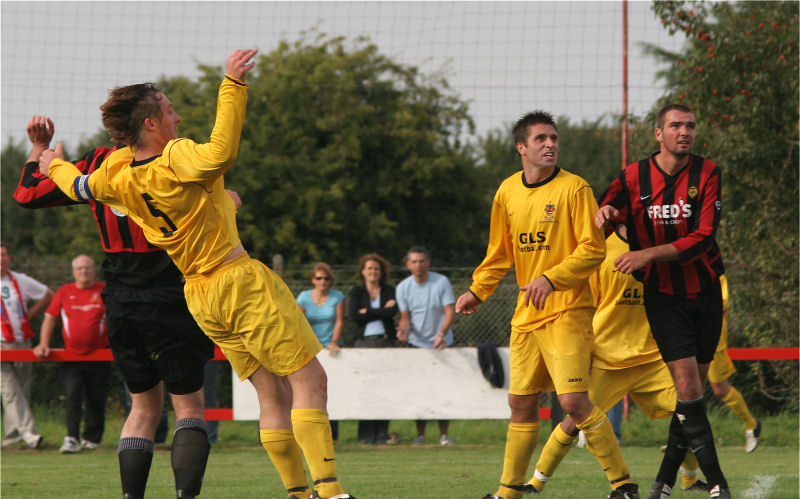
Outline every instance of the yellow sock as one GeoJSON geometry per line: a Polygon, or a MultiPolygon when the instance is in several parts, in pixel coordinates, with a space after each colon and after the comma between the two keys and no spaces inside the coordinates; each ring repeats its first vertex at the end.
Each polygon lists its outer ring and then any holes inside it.
{"type": "Polygon", "coordinates": [[[756,420],[752,416],[744,399],[740,392],[735,387],[731,386],[728,395],[722,399],[735,414],[744,422],[746,430],[752,430],[756,428],[757,424],[756,420]]]}
{"type": "Polygon", "coordinates": [[[594,455],[605,471],[612,488],[616,490],[621,485],[632,482],[628,468],[623,459],[611,424],[604,413],[594,406],[588,418],[576,426],[584,432],[587,442],[587,447],[594,455]]]}
{"type": "Polygon", "coordinates": [[[534,486],[537,490],[542,491],[546,482],[569,451],[576,437],[571,436],[564,432],[559,423],[552,432],[542,451],[535,468],[534,476],[530,479],[528,483],[534,486]]]}
{"type": "Polygon", "coordinates": [[[288,429],[260,429],[260,440],[280,476],[284,486],[290,494],[294,494],[300,499],[309,499],[311,495],[299,446],[295,440],[292,430],[288,429]]]}
{"type": "Polygon", "coordinates": [[[699,471],[699,464],[696,457],[690,448],[686,453],[684,460],[680,467],[681,475],[681,486],[682,490],[686,490],[698,481],[699,471]]]}
{"type": "Polygon", "coordinates": [[[333,442],[328,414],[324,410],[316,409],[292,409],[291,416],[295,439],[302,450],[310,471],[316,492],[323,498],[327,498],[344,493],[336,475],[336,463],[333,442]]]}
{"type": "Polygon", "coordinates": [[[540,424],[538,421],[527,423],[509,423],[507,434],[501,484],[497,491],[494,495],[500,496],[506,499],[521,499],[523,494],[521,489],[525,482],[525,478],[532,454],[538,442],[540,424]]]}

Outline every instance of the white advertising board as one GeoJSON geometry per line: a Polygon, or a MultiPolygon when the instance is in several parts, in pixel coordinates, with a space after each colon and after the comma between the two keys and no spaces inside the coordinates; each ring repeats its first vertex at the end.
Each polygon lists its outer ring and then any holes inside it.
{"type": "MultiPolygon", "coordinates": [[[[506,419],[511,416],[507,401],[508,375],[508,348],[497,348],[504,365],[505,383],[502,389],[494,388],[483,376],[478,363],[476,347],[438,349],[396,348],[377,349],[347,348],[341,349],[336,357],[331,357],[325,349],[317,356],[328,375],[328,412],[331,419],[506,419]]],[[[242,382],[233,375],[233,416],[235,420],[257,420],[259,415],[257,396],[249,380],[242,382]]]]}

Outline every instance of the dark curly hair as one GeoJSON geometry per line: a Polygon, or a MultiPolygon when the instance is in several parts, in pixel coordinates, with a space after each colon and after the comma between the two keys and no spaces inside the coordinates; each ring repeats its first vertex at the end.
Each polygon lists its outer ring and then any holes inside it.
{"type": "Polygon", "coordinates": [[[391,264],[384,258],[376,253],[370,253],[365,255],[360,259],[359,264],[357,278],[363,284],[365,284],[365,279],[362,273],[368,261],[374,261],[378,263],[381,269],[381,274],[380,283],[385,284],[389,282],[391,264]]]}

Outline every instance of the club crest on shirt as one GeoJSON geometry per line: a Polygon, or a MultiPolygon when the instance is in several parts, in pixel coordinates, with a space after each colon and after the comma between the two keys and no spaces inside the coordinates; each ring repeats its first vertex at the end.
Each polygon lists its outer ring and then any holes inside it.
{"type": "Polygon", "coordinates": [[[124,213],[112,207],[109,207],[110,211],[115,215],[118,217],[127,217],[127,214],[124,213]]]}
{"type": "Polygon", "coordinates": [[[696,197],[699,191],[697,187],[695,186],[690,186],[687,191],[688,196],[689,198],[693,198],[696,197]]]}
{"type": "Polygon", "coordinates": [[[555,205],[552,203],[546,203],[544,209],[545,215],[544,220],[547,221],[553,221],[555,217],[554,215],[555,213],[555,205]]]}

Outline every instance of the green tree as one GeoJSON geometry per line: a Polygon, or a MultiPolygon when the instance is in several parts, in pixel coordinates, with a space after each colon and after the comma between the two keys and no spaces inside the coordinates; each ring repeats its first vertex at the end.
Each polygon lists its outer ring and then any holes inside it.
{"type": "Polygon", "coordinates": [[[0,158],[0,175],[3,180],[0,184],[0,194],[2,198],[0,205],[0,221],[2,225],[2,241],[11,248],[33,248],[33,243],[35,232],[35,221],[31,219],[30,213],[14,202],[12,197],[28,154],[24,141],[18,144],[12,141],[3,148],[0,158]]]}
{"type": "MultiPolygon", "coordinates": [[[[667,93],[659,103],[684,102],[694,110],[698,119],[696,152],[713,160],[722,167],[724,209],[718,239],[725,259],[732,297],[730,345],[735,346],[797,346],[798,332],[798,11],[796,2],[703,2],[654,2],[653,9],[671,33],[685,33],[687,41],[680,53],[670,53],[651,46],[651,51],[671,64],[663,74],[667,84],[667,93]]],[[[798,366],[796,362],[777,361],[750,363],[740,370],[738,386],[754,395],[757,404],[767,408],[798,406],[798,366]]],[[[640,152],[652,151],[656,144],[652,138],[655,109],[637,129],[634,142],[640,152]]]]}
{"type": "MultiPolygon", "coordinates": [[[[77,205],[54,208],[30,210],[22,207],[12,199],[30,148],[28,141],[24,139],[18,143],[10,142],[2,151],[2,199],[1,208],[3,241],[14,251],[18,263],[22,263],[37,255],[56,265],[62,261],[70,261],[75,255],[83,253],[92,256],[98,263],[102,258],[102,248],[99,241],[96,225],[90,210],[85,205],[77,205]]],[[[78,151],[85,152],[101,144],[108,145],[107,135],[103,131],[85,143],[80,144],[78,151]]],[[[74,159],[79,157],[66,151],[67,158],[74,159]]]]}
{"type": "MultiPolygon", "coordinates": [[[[338,264],[355,262],[362,253],[377,251],[396,261],[411,244],[428,245],[438,264],[476,261],[483,245],[471,233],[477,219],[488,220],[488,215],[475,211],[478,177],[469,147],[461,139],[474,128],[465,103],[454,96],[442,76],[424,77],[413,67],[399,64],[380,54],[376,46],[361,38],[348,47],[344,39],[319,35],[313,40],[303,39],[294,43],[283,42],[274,51],[260,56],[255,71],[247,78],[250,88],[247,115],[236,165],[226,175],[226,185],[238,191],[245,203],[238,217],[241,236],[250,251],[263,259],[280,252],[289,263],[323,260],[338,264]]],[[[181,133],[205,141],[213,118],[220,68],[200,67],[204,74],[196,84],[182,77],[166,80],[165,91],[182,117],[181,133]]]]}

